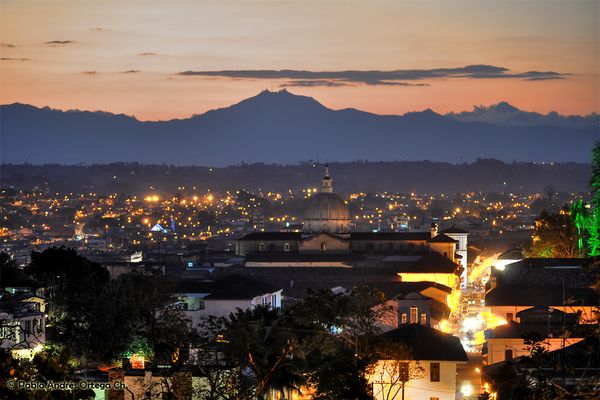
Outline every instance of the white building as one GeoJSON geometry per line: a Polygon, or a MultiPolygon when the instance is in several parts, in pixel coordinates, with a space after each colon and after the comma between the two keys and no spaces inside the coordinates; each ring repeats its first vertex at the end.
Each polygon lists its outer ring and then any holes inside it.
{"type": "Polygon", "coordinates": [[[390,357],[379,361],[369,376],[369,381],[372,385],[374,398],[378,400],[396,399],[427,400],[454,400],[456,392],[456,376],[457,364],[467,362],[468,358],[458,338],[422,324],[407,324],[381,335],[382,339],[391,344],[402,344],[410,350],[410,359],[401,359],[407,354],[397,354],[398,360],[390,351],[390,357]]]}
{"type": "Polygon", "coordinates": [[[203,318],[210,316],[221,317],[227,317],[239,309],[244,310],[253,308],[257,306],[266,306],[274,308],[281,308],[282,294],[282,289],[275,288],[268,284],[245,276],[234,274],[213,282],[181,282],[179,290],[180,303],[187,316],[191,320],[194,327],[198,327],[203,318]]]}
{"type": "Polygon", "coordinates": [[[440,232],[457,241],[456,253],[459,257],[458,258],[461,266],[464,268],[461,277],[461,281],[460,288],[464,290],[467,286],[468,282],[468,261],[467,257],[468,249],[468,236],[469,232],[465,230],[453,226],[440,232]]]}

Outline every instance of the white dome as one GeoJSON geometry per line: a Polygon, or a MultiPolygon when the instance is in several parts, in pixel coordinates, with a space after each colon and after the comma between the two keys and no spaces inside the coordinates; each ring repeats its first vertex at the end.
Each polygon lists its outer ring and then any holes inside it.
{"type": "Polygon", "coordinates": [[[329,175],[328,167],[326,165],[326,170],[322,188],[320,192],[312,197],[305,213],[303,224],[303,232],[314,232],[347,233],[350,225],[350,216],[348,208],[344,200],[338,195],[333,193],[332,180],[329,175]]]}

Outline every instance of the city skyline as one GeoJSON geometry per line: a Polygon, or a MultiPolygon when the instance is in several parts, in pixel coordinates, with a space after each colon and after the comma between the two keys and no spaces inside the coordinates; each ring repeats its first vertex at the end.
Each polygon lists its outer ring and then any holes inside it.
{"type": "Polygon", "coordinates": [[[263,2],[254,4],[210,2],[180,2],[176,8],[164,2],[144,3],[145,7],[136,2],[102,3],[2,1],[0,103],[18,102],[61,109],[101,110],[132,115],[143,121],[183,118],[233,104],[264,89],[288,89],[317,99],[332,109],[355,108],[378,114],[398,114],[430,108],[439,113],[470,111],[474,105],[491,105],[505,100],[521,109],[545,113],[553,110],[563,114],[587,114],[600,111],[598,95],[599,45],[598,2],[433,2],[369,3],[263,2]]]}

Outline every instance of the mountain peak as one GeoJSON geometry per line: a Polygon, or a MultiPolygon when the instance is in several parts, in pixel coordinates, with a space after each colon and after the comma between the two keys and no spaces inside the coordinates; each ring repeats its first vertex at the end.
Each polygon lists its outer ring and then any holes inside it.
{"type": "Polygon", "coordinates": [[[227,108],[228,109],[262,110],[266,109],[279,110],[289,109],[290,110],[328,110],[328,109],[312,97],[294,94],[285,89],[277,91],[273,91],[265,89],[258,94],[242,101],[227,108]]]}
{"type": "Polygon", "coordinates": [[[498,112],[504,113],[508,113],[519,112],[520,110],[509,103],[505,101],[502,101],[494,105],[489,106],[488,109],[490,110],[494,110],[498,112]]]}

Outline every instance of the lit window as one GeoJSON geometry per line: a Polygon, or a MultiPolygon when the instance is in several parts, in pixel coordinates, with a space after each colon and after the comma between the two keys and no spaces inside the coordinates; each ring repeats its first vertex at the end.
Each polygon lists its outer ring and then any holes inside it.
{"type": "Polygon", "coordinates": [[[427,325],[427,315],[425,313],[421,313],[421,324],[423,325],[427,325]]]}
{"type": "Polygon", "coordinates": [[[265,251],[265,247],[266,248],[264,243],[260,243],[259,246],[259,250],[261,251],[265,251]]]}
{"type": "Polygon", "coordinates": [[[416,307],[411,307],[410,310],[410,323],[417,323],[418,321],[418,308],[416,307]]]}
{"type": "Polygon", "coordinates": [[[325,242],[322,242],[320,246],[321,251],[324,252],[327,250],[327,246],[325,242]]]}
{"type": "Polygon", "coordinates": [[[433,382],[439,382],[440,380],[440,363],[438,362],[434,362],[430,363],[430,381],[433,382]]]}
{"type": "Polygon", "coordinates": [[[402,313],[401,318],[401,322],[402,324],[406,324],[407,322],[407,315],[406,313],[402,313]]]}
{"type": "Polygon", "coordinates": [[[290,243],[284,243],[284,250],[285,252],[289,252],[290,250],[290,243]]]}

